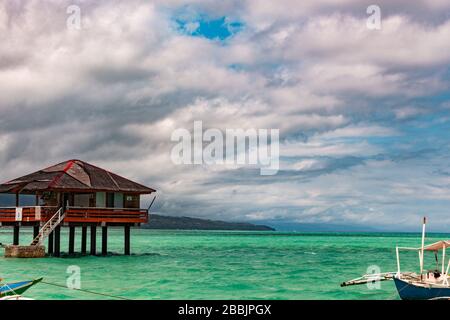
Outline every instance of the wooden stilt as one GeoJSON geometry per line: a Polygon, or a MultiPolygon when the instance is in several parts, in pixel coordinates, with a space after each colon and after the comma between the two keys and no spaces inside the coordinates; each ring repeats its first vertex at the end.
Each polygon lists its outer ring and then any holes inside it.
{"type": "Polygon", "coordinates": [[[124,254],[126,255],[130,255],[130,226],[128,225],[127,224],[124,228],[124,242],[125,240],[124,247],[124,254]]]}
{"type": "Polygon", "coordinates": [[[86,254],[87,240],[87,226],[82,226],[81,244],[81,252],[82,254],[86,254]]]}
{"type": "Polygon", "coordinates": [[[34,225],[33,228],[33,239],[37,237],[39,233],[40,227],[39,225],[34,225]]]}
{"type": "Polygon", "coordinates": [[[90,237],[91,237],[90,242],[90,254],[92,255],[96,255],[96,226],[91,226],[90,237]]]}
{"type": "Polygon", "coordinates": [[[15,245],[19,245],[19,237],[20,229],[19,225],[15,225],[14,227],[13,236],[13,244],[15,245]]]}
{"type": "Polygon", "coordinates": [[[74,249],[75,245],[75,226],[70,226],[69,229],[69,255],[73,255],[75,251],[74,249]]]}
{"type": "Polygon", "coordinates": [[[61,227],[59,225],[55,227],[54,232],[54,256],[56,257],[60,257],[60,231],[61,227]]]}
{"type": "Polygon", "coordinates": [[[102,254],[103,256],[107,255],[107,226],[103,226],[102,229],[102,254]]]}
{"type": "Polygon", "coordinates": [[[54,232],[51,232],[48,237],[48,254],[53,255],[54,253],[54,232]]]}

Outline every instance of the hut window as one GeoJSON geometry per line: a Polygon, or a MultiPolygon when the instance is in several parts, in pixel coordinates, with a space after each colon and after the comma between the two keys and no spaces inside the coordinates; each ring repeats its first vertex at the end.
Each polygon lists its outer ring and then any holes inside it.
{"type": "Polygon", "coordinates": [[[36,200],[35,199],[35,195],[21,194],[19,196],[20,202],[20,206],[31,206],[35,205],[36,200]]]}
{"type": "Polygon", "coordinates": [[[96,207],[100,207],[102,208],[106,207],[106,193],[104,192],[97,192],[96,195],[96,207]]]}
{"type": "Polygon", "coordinates": [[[124,198],[124,208],[139,208],[140,206],[140,197],[139,195],[127,194],[124,198]]]}
{"type": "Polygon", "coordinates": [[[114,196],[114,207],[117,208],[123,208],[124,206],[124,197],[123,193],[115,193],[114,196]]]}
{"type": "Polygon", "coordinates": [[[82,194],[74,194],[74,206],[77,207],[95,207],[95,199],[94,194],[90,193],[86,193],[82,194]]]}

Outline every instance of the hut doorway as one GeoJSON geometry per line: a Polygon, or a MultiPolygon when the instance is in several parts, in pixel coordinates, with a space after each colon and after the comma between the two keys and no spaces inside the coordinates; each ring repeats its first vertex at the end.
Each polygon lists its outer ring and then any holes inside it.
{"type": "Polygon", "coordinates": [[[65,212],[67,208],[67,206],[70,206],[69,200],[70,198],[68,193],[63,193],[62,200],[63,213],[64,212],[65,212]]]}
{"type": "Polygon", "coordinates": [[[106,196],[106,207],[109,208],[113,208],[115,207],[114,203],[116,202],[114,200],[115,196],[114,198],[114,193],[107,193],[106,196]]]}

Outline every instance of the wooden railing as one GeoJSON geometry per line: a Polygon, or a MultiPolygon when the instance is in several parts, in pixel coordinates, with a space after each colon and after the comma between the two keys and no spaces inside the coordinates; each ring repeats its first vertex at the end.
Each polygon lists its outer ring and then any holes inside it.
{"type": "Polygon", "coordinates": [[[146,209],[118,208],[103,208],[81,207],[67,207],[65,214],[64,222],[91,223],[99,223],[103,222],[112,223],[148,223],[148,214],[146,209]]]}
{"type": "MultiPolygon", "coordinates": [[[[67,207],[63,222],[90,223],[100,223],[104,222],[109,223],[147,223],[148,221],[147,209],[121,208],[103,208],[81,207],[67,207]]],[[[22,207],[22,213],[20,217],[16,213],[16,207],[12,207],[0,208],[0,222],[46,222],[55,214],[58,208],[56,207],[22,207]]]]}
{"type": "Polygon", "coordinates": [[[29,206],[25,207],[19,207],[22,211],[20,215],[16,207],[6,207],[0,208],[0,222],[31,222],[46,221],[57,211],[57,207],[42,206],[38,207],[34,206],[29,206]]]}

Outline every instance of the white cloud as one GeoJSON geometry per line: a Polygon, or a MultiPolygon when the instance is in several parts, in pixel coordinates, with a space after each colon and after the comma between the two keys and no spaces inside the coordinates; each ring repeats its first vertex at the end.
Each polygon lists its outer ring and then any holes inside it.
{"type": "Polygon", "coordinates": [[[340,138],[363,137],[378,137],[395,136],[399,134],[395,129],[386,127],[382,127],[377,125],[367,125],[359,124],[357,125],[351,125],[334,130],[325,132],[318,135],[321,139],[335,139],[340,138]]]}
{"type": "Polygon", "coordinates": [[[331,157],[354,156],[359,156],[357,155],[366,156],[375,155],[381,151],[380,149],[366,142],[350,143],[326,143],[318,141],[313,141],[309,142],[289,142],[280,146],[280,153],[282,156],[297,157],[308,157],[327,156],[331,157]]]}
{"type": "MultiPolygon", "coordinates": [[[[293,220],[330,221],[394,221],[390,214],[399,210],[404,217],[416,215],[411,199],[422,199],[421,206],[431,200],[447,201],[446,184],[435,177],[434,184],[423,184],[429,179],[431,163],[419,163],[398,156],[424,147],[411,145],[420,137],[414,137],[401,149],[401,143],[388,145],[374,142],[375,138],[405,138],[400,121],[420,114],[446,110],[442,106],[418,107],[417,99],[448,91],[449,78],[445,71],[450,61],[450,20],[441,14],[450,7],[449,1],[379,1],[383,13],[382,29],[378,31],[367,30],[365,7],[357,0],[297,1],[230,1],[224,2],[194,1],[187,7],[181,1],[101,1],[93,3],[81,2],[82,30],[66,30],[66,8],[70,1],[7,1],[0,3],[0,32],[3,36],[0,51],[0,174],[1,179],[11,178],[69,158],[83,158],[158,188],[162,195],[160,211],[167,214],[194,214],[223,219],[286,217],[293,220]],[[282,159],[284,177],[260,178],[247,168],[228,169],[197,166],[175,166],[170,162],[171,132],[177,128],[192,129],[194,120],[203,120],[205,128],[280,128],[282,159]],[[223,42],[181,34],[173,20],[184,10],[187,17],[225,18],[244,23],[244,29],[223,42]],[[379,155],[393,160],[370,160],[379,155]],[[349,164],[347,158],[361,159],[349,164]]],[[[432,163],[433,168],[445,169],[444,157],[432,163]]],[[[198,31],[198,22],[187,26],[189,32],[198,31]]],[[[431,208],[436,215],[442,217],[442,207],[431,208]]]]}
{"type": "Polygon", "coordinates": [[[406,106],[407,107],[402,107],[395,110],[394,111],[395,115],[397,119],[405,119],[413,117],[418,115],[422,115],[427,113],[427,111],[423,108],[418,107],[406,106]]]}

